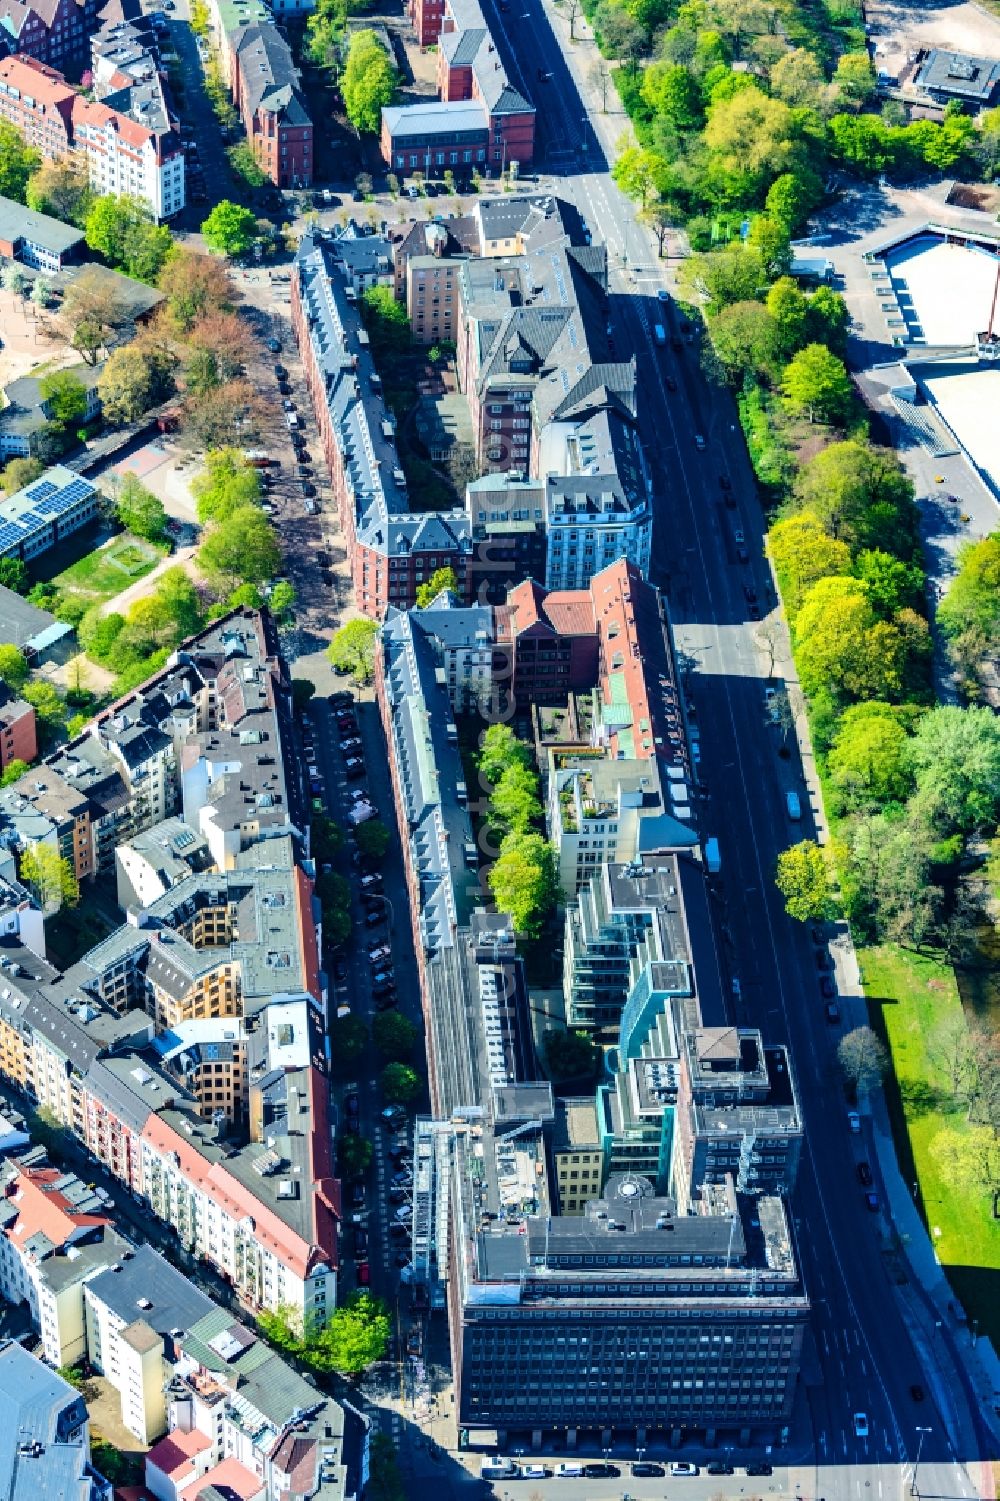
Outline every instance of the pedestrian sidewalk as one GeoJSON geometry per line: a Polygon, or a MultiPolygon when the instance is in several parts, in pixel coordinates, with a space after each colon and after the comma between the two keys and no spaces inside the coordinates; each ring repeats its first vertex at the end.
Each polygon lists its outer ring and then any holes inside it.
{"type": "MultiPolygon", "coordinates": [[[[909,1189],[900,1172],[884,1094],[879,1090],[869,1095],[860,1106],[868,1121],[883,1190],[885,1211],[912,1281],[893,1286],[898,1305],[924,1369],[934,1374],[927,1376],[957,1457],[979,1454],[987,1435],[1000,1446],[1000,1425],[996,1410],[1000,1397],[1000,1363],[989,1339],[976,1339],[957,1322],[955,1299],[909,1189]],[[955,1399],[961,1389],[969,1408],[955,1399]],[[977,1420],[970,1424],[970,1410],[977,1420]]],[[[784,679],[792,703],[801,766],[819,843],[827,843],[830,837],[801,689],[785,632],[775,653],[775,673],[784,679]]],[[[841,923],[831,944],[840,994],[848,1012],[848,1025],[863,1025],[868,1017],[858,959],[847,923],[841,923]]],[[[969,1464],[969,1479],[983,1498],[994,1498],[996,1489],[991,1464],[969,1464]]]]}

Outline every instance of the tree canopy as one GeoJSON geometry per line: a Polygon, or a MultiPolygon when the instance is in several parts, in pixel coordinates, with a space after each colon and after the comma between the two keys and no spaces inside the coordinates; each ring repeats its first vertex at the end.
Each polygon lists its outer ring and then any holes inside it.
{"type": "Polygon", "coordinates": [[[538,938],[558,899],[559,885],[554,847],[539,834],[514,832],[504,839],[499,856],[489,870],[488,882],[499,910],[510,916],[516,930],[530,938],[538,938]]]}
{"type": "Polygon", "coordinates": [[[154,542],[162,540],[166,530],[166,513],[162,502],[142,484],[136,475],[127,473],[120,478],[115,495],[115,503],[118,519],[123,528],[135,535],[154,542]]]}
{"type": "Polygon", "coordinates": [[[777,861],[776,883],[785,898],[785,908],[790,917],[799,922],[825,921],[837,915],[837,905],[833,892],[832,870],[828,849],[811,840],[804,840],[781,852],[777,861]]]}
{"type": "Polygon", "coordinates": [[[359,684],[369,684],[374,674],[374,654],[379,631],[378,622],[360,617],[346,623],[335,633],[326,652],[335,670],[348,674],[359,684]]]}
{"type": "Polygon", "coordinates": [[[363,28],[354,32],[350,39],[341,82],[341,90],[348,118],[356,130],[375,133],[380,129],[382,108],[392,104],[396,94],[398,85],[396,70],[374,30],[363,28]]]}
{"type": "Polygon", "coordinates": [[[232,258],[244,255],[249,249],[257,233],[257,219],[250,209],[223,198],[214,206],[201,226],[201,232],[207,246],[218,253],[232,258]]]}

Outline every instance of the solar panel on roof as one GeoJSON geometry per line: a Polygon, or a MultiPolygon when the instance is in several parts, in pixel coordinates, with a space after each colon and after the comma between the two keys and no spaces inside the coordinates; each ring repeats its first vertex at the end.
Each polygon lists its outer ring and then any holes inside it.
{"type": "Polygon", "coordinates": [[[57,486],[48,480],[41,480],[36,484],[28,488],[25,492],[28,497],[33,501],[43,500],[57,489],[57,486]]]}

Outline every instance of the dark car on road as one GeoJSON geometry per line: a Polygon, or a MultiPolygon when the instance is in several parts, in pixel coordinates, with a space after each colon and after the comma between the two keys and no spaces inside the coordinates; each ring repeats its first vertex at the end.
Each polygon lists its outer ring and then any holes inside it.
{"type": "Polygon", "coordinates": [[[349,1116],[358,1116],[360,1108],[360,1099],[357,1093],[352,1092],[345,1096],[345,1108],[349,1116]]]}
{"type": "Polygon", "coordinates": [[[266,346],[269,352],[276,354],[280,354],[282,351],[282,346],[279,340],[275,338],[271,338],[267,340],[266,346]]]}
{"type": "Polygon", "coordinates": [[[819,981],[821,996],[825,999],[833,999],[836,994],[834,983],[832,979],[829,975],[824,974],[819,981]]]}
{"type": "Polygon", "coordinates": [[[840,1008],[838,1002],[836,1000],[827,1002],[825,1009],[826,1021],[831,1024],[835,1024],[839,1023],[841,1016],[840,1008]]]}
{"type": "Polygon", "coordinates": [[[353,1226],[353,1253],[356,1260],[361,1260],[367,1255],[368,1247],[368,1235],[366,1230],[360,1226],[353,1226]]]}
{"type": "Polygon", "coordinates": [[[860,1183],[867,1188],[872,1184],[873,1178],[870,1166],[867,1162],[863,1161],[857,1164],[856,1170],[856,1174],[860,1183]]]}

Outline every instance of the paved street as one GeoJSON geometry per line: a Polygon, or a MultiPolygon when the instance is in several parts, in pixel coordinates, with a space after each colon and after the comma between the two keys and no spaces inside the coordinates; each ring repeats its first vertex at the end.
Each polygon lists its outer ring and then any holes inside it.
{"type": "MultiPolygon", "coordinates": [[[[557,190],[578,202],[595,237],[608,243],[612,269],[612,317],[617,348],[635,350],[646,407],[648,451],[657,477],[660,511],[654,537],[653,578],[668,594],[700,732],[704,831],[720,837],[724,867],[717,891],[718,930],[725,968],[741,982],[735,1020],[760,1025],[766,1037],[791,1044],[807,1141],[793,1211],[805,1278],[815,1305],[815,1344],[803,1373],[803,1396],[816,1454],[814,1493],[830,1497],[896,1496],[910,1483],[920,1427],[928,1427],[921,1460],[934,1466],[938,1495],[971,1495],[984,1478],[975,1461],[993,1452],[965,1388],[944,1382],[918,1358],[893,1290],[892,1226],[867,1208],[853,1168],[867,1157],[880,1184],[868,1120],[860,1137],[850,1136],[834,1051],[841,1029],[825,1022],[810,934],[788,921],[772,878],[779,849],[810,832],[808,810],[815,795],[796,759],[779,759],[777,732],[766,724],[762,685],[770,664],[755,640],[761,628],[747,620],[745,585],[766,601],[772,584],[763,554],[763,522],[732,401],[701,376],[697,347],[682,332],[676,310],[653,301],[660,276],[653,245],[599,159],[601,147],[610,154],[621,123],[601,117],[598,100],[590,98],[591,138],[582,159],[583,113],[575,49],[566,43],[566,25],[543,0],[526,0],[527,16],[516,22],[484,0],[487,17],[519,52],[521,83],[538,101],[545,168],[566,173],[557,190]],[[807,817],[796,826],[786,818],[785,791],[799,789],[807,817]],[[650,336],[654,320],[667,316],[668,348],[655,349],[650,336]],[[745,534],[752,562],[739,566],[733,543],[737,525],[745,534]],[[732,480],[737,510],[723,506],[720,475],[732,480]],[[855,1437],[854,1413],[868,1417],[869,1438],[855,1437]],[[541,88],[531,74],[537,66],[553,74],[541,88]],[[591,171],[568,176],[584,159],[591,171]],[[917,1383],[926,1394],[920,1402],[910,1392],[917,1383]],[[694,445],[697,433],[708,441],[704,452],[694,445]],[[935,1402],[947,1403],[947,1426],[935,1402]]],[[[836,969],[845,1028],[865,1020],[855,967],[845,949],[836,969]]],[[[737,1495],[726,1480],[715,1489],[737,1495]]]]}

